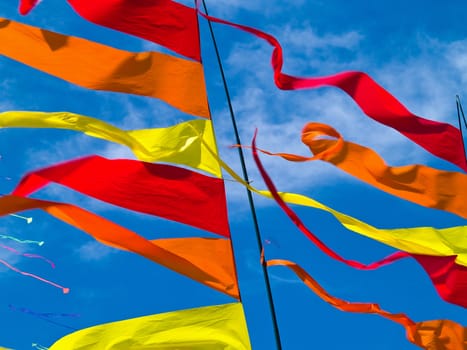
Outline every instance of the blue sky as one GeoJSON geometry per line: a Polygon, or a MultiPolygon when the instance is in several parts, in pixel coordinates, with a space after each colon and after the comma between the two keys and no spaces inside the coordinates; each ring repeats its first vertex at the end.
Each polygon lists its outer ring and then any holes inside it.
{"type": "MultiPolygon", "coordinates": [[[[437,1],[345,2],[333,0],[323,1],[207,1],[211,15],[259,28],[275,36],[284,47],[285,73],[301,76],[327,75],[346,70],[366,71],[417,115],[457,125],[455,94],[467,101],[464,90],[467,80],[467,33],[463,19],[467,5],[462,1],[452,1],[448,5],[437,1]]],[[[80,318],[56,320],[76,329],[121,319],[193,307],[231,302],[230,298],[133,254],[112,250],[93,241],[90,237],[41,212],[34,211],[24,214],[35,218],[30,225],[15,217],[1,217],[0,234],[46,241],[43,247],[18,245],[8,241],[2,242],[25,252],[44,255],[57,264],[55,271],[41,261],[23,258],[1,251],[0,257],[23,270],[38,274],[69,287],[70,295],[64,295],[58,290],[0,267],[2,287],[0,291],[0,345],[16,349],[30,349],[33,342],[48,346],[71,330],[10,309],[9,304],[39,312],[78,313],[80,318]]],[[[332,125],[348,140],[373,148],[391,165],[420,163],[448,170],[458,169],[432,156],[394,131],[376,123],[364,115],[347,95],[333,87],[295,92],[279,90],[274,86],[269,62],[272,49],[257,38],[221,25],[214,26],[243,143],[250,144],[255,127],[259,130],[258,146],[273,151],[307,154],[307,149],[300,143],[300,130],[307,121],[319,121],[332,125]]],[[[273,202],[254,196],[267,258],[285,258],[299,263],[333,295],[350,301],[377,302],[387,311],[404,312],[415,321],[448,318],[466,326],[467,314],[463,308],[441,301],[423,270],[413,260],[401,261],[376,271],[357,271],[330,259],[313,246],[288,220],[273,202]]],[[[284,350],[321,349],[417,349],[406,340],[403,327],[376,316],[343,313],[324,303],[285,268],[273,267],[269,271],[276,310],[284,350]]],[[[158,101],[148,98],[84,90],[2,57],[0,61],[0,110],[68,111],[100,118],[126,129],[167,126],[192,118],[158,101]]],[[[381,228],[425,226],[446,227],[466,224],[465,220],[448,213],[420,207],[374,189],[330,166],[319,162],[292,164],[280,159],[262,156],[265,166],[280,190],[306,194],[342,212],[381,228]]],[[[0,193],[8,193],[27,171],[84,155],[99,154],[111,158],[133,158],[132,153],[122,147],[63,130],[1,129],[0,134],[0,193]]],[[[253,350],[275,349],[257,249],[245,192],[240,185],[226,181],[231,226],[240,283],[253,350]]],[[[87,38],[130,51],[163,50],[156,45],[91,24],[77,16],[65,2],[60,0],[43,0],[27,18],[18,16],[16,0],[0,2],[1,16],[63,33],[87,38]]],[[[119,209],[57,186],[50,186],[34,196],[77,204],[150,238],[207,234],[177,223],[119,209]]],[[[392,249],[343,229],[330,215],[312,209],[294,207],[296,211],[315,234],[344,257],[365,262],[378,260],[391,253],[392,249]]],[[[220,153],[235,169],[239,169],[237,151],[229,148],[234,141],[224,92],[206,24],[201,18],[201,39],[208,92],[220,153]]],[[[265,188],[248,153],[248,171],[255,187],[265,188]]]]}

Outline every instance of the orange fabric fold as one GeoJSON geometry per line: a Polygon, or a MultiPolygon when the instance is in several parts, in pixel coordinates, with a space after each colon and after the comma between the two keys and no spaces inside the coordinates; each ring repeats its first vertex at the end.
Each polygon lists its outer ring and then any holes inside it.
{"type": "Polygon", "coordinates": [[[428,321],[418,322],[414,328],[408,330],[407,335],[408,339],[413,343],[427,350],[460,350],[467,349],[467,334],[466,327],[463,327],[459,324],[450,320],[432,320],[428,321]]]}
{"type": "Polygon", "coordinates": [[[290,261],[277,259],[267,261],[267,266],[285,266],[292,270],[304,283],[308,287],[316,294],[325,301],[341,311],[350,312],[372,314],[376,314],[402,325],[406,330],[407,339],[414,344],[426,350],[459,350],[467,348],[466,329],[457,323],[449,320],[439,320],[425,321],[416,323],[410,319],[407,315],[400,313],[395,314],[382,310],[378,304],[374,303],[367,303],[349,302],[332,296],[321,286],[301,267],[297,264],[290,261]]]}
{"type": "Polygon", "coordinates": [[[134,232],[108,220],[74,205],[63,203],[7,195],[0,198],[0,216],[31,209],[40,209],[61,220],[87,233],[100,242],[109,246],[138,254],[159,264],[239,300],[239,293],[230,241],[226,239],[194,238],[184,238],[162,239],[150,241],[134,232]]]}
{"type": "Polygon", "coordinates": [[[385,162],[376,152],[369,148],[343,140],[341,135],[329,125],[311,122],[302,129],[302,142],[309,147],[314,156],[308,157],[285,153],[273,153],[261,150],[265,154],[280,156],[285,159],[291,161],[323,160],[332,164],[351,175],[379,189],[398,197],[418,204],[427,207],[445,210],[467,219],[467,175],[459,172],[444,171],[421,165],[411,165],[396,167],[390,167],[385,162]]]}
{"type": "Polygon", "coordinates": [[[203,69],[200,63],[166,54],[155,52],[146,52],[134,53],[117,49],[101,44],[80,38],[60,34],[6,19],[0,17],[0,54],[71,83],[90,89],[119,92],[158,98],[186,113],[206,118],[210,118],[203,69]]]}

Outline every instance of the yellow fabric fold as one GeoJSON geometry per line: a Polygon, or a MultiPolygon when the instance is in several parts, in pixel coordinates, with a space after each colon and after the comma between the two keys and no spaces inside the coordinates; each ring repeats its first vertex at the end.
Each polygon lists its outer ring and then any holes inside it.
{"type": "Polygon", "coordinates": [[[184,165],[207,172],[221,179],[222,175],[218,160],[207,150],[206,145],[215,150],[217,150],[211,121],[199,119],[187,121],[170,127],[126,131],[114,126],[99,119],[67,112],[6,111],[0,114],[0,127],[31,128],[54,128],[72,130],[84,133],[91,136],[120,144],[129,147],[138,159],[148,162],[164,162],[184,165]]]}
{"type": "Polygon", "coordinates": [[[158,98],[186,113],[206,118],[210,118],[203,69],[202,65],[198,62],[156,52],[146,52],[134,53],[110,47],[99,43],[76,37],[64,35],[6,19],[0,17],[0,54],[66,81],[89,89],[119,92],[158,98]]]}
{"type": "Polygon", "coordinates": [[[48,350],[68,350],[72,349],[87,350],[95,350],[99,349],[112,350],[184,349],[197,350],[247,350],[251,349],[243,308],[240,303],[229,304],[203,307],[134,318],[95,326],[74,332],[60,339],[51,346],[48,350]]]}

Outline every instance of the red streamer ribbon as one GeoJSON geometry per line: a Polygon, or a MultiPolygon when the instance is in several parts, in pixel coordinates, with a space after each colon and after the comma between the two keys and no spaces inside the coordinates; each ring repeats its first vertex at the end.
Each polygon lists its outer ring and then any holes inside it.
{"type": "Polygon", "coordinates": [[[324,86],[334,86],[344,91],[356,102],[366,115],[379,122],[396,130],[434,155],[456,165],[467,172],[467,161],[463,147],[462,136],[460,130],[449,124],[429,120],[418,116],[409,111],[405,106],[364,72],[352,71],[343,72],[333,75],[323,77],[309,78],[296,77],[282,73],[283,61],[282,47],[277,39],[271,35],[254,28],[234,23],[206,15],[199,10],[199,1],[196,0],[198,11],[203,17],[214,22],[225,24],[249,33],[265,41],[274,47],[271,59],[271,63],[274,73],[274,80],[277,87],[284,90],[293,90],[313,88],[318,88],[324,86]]]}

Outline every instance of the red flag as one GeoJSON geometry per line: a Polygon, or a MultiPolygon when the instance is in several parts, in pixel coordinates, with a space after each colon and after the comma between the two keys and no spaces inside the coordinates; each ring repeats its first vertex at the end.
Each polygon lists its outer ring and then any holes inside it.
{"type": "Polygon", "coordinates": [[[168,0],[85,0],[68,0],[69,3],[78,14],[89,21],[102,26],[113,29],[145,39],[156,43],[197,61],[201,61],[200,50],[198,23],[196,10],[176,2],[168,0]]]}
{"type": "Polygon", "coordinates": [[[20,182],[12,194],[20,196],[26,196],[51,182],[55,182],[100,200],[119,206],[139,212],[158,216],[213,232],[226,237],[230,236],[227,214],[225,193],[223,180],[198,173],[183,168],[162,164],[156,164],[124,159],[111,160],[98,156],[89,156],[84,158],[73,160],[29,173],[20,182]]]}

